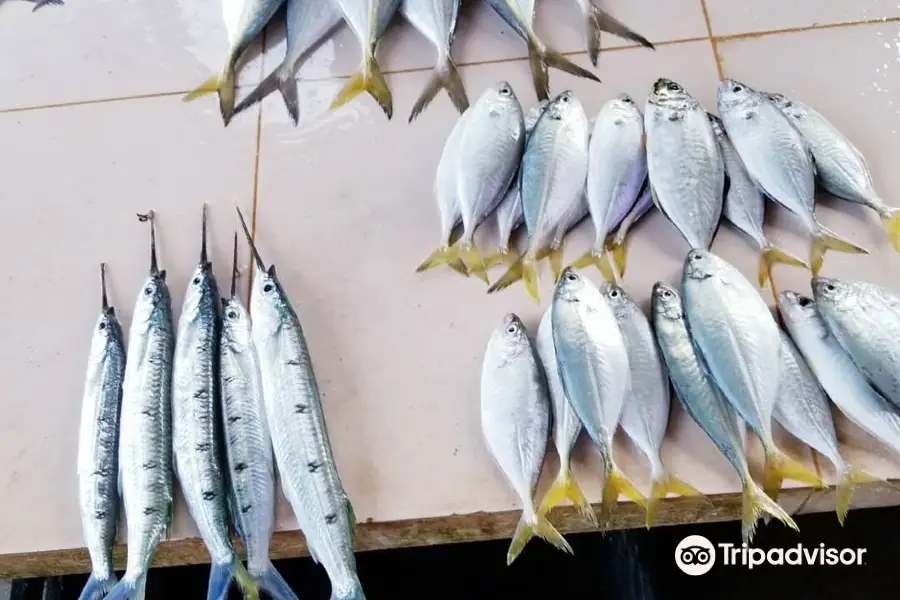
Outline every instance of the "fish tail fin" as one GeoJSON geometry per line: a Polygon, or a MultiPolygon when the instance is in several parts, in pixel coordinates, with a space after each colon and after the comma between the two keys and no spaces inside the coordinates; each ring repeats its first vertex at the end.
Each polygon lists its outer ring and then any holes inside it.
{"type": "Polygon", "coordinates": [[[357,574],[352,572],[352,580],[350,589],[346,591],[341,591],[333,590],[330,597],[330,600],[367,600],[357,574]]]}
{"type": "Polygon", "coordinates": [[[600,521],[604,526],[608,526],[613,512],[618,503],[619,496],[623,495],[634,502],[646,509],[647,505],[647,500],[634,484],[617,467],[613,467],[608,472],[603,490],[602,499],[600,521]]]}
{"type": "Polygon", "coordinates": [[[609,251],[613,259],[613,262],[620,277],[624,277],[627,255],[627,248],[625,244],[625,239],[619,239],[618,236],[609,244],[609,251]]]}
{"type": "Polygon", "coordinates": [[[366,92],[375,100],[385,113],[389,120],[392,116],[392,95],[372,52],[366,54],[363,64],[357,72],[353,74],[331,103],[329,110],[334,110],[348,103],[361,93],[366,92]]]}
{"type": "Polygon", "coordinates": [[[562,271],[562,259],[563,251],[561,245],[556,247],[551,247],[549,254],[549,260],[551,267],[552,280],[555,285],[558,281],[562,271]]]}
{"type": "Polygon", "coordinates": [[[881,216],[881,219],[886,231],[892,247],[898,252],[900,252],[900,208],[893,208],[881,216]]]}
{"type": "Polygon", "coordinates": [[[276,90],[280,92],[291,119],[296,126],[299,122],[299,103],[296,80],[291,76],[286,76],[283,64],[271,73],[235,107],[234,114],[236,115],[262,100],[276,90]]]}
{"type": "Polygon", "coordinates": [[[118,581],[114,572],[110,572],[108,576],[104,577],[99,577],[92,571],[79,597],[79,600],[101,600],[109,594],[118,581]]]}
{"type": "Polygon", "coordinates": [[[884,481],[882,479],[871,475],[851,466],[847,465],[844,469],[839,482],[836,488],[836,511],[839,522],[843,525],[850,508],[853,489],[858,484],[884,481]]]}
{"type": "Polygon", "coordinates": [[[695,497],[702,498],[709,502],[708,498],[698,490],[686,482],[670,474],[665,474],[653,480],[651,484],[651,492],[646,505],[646,526],[649,530],[655,520],[660,504],[667,496],[670,493],[685,497],[695,497]]]}
{"type": "MultiPolygon", "coordinates": [[[[237,583],[245,600],[259,600],[259,585],[255,579],[250,575],[238,556],[235,554],[230,565],[225,565],[230,571],[229,578],[237,583]]],[[[226,600],[228,595],[228,586],[223,591],[225,595],[221,596],[222,600],[226,600]]]]}
{"type": "Polygon", "coordinates": [[[819,224],[818,229],[813,238],[811,247],[810,264],[813,275],[817,275],[821,269],[824,262],[824,255],[829,250],[852,254],[869,254],[869,251],[843,238],[836,233],[819,224]]]}
{"type": "Polygon", "coordinates": [[[488,293],[493,293],[507,288],[517,281],[524,278],[525,262],[527,259],[533,265],[529,268],[533,268],[534,259],[526,255],[517,257],[514,263],[508,268],[507,272],[488,289],[488,293]]]}
{"type": "Polygon", "coordinates": [[[543,46],[537,39],[532,36],[528,36],[526,40],[528,49],[530,67],[532,72],[533,81],[538,101],[549,100],[549,77],[547,65],[544,60],[543,53],[543,46]]]}
{"type": "Polygon", "coordinates": [[[799,527],[781,506],[771,498],[747,475],[744,481],[742,496],[742,536],[744,542],[749,543],[753,538],[758,520],[764,514],[772,516],[794,530],[799,531],[799,527]]]}
{"type": "Polygon", "coordinates": [[[526,256],[522,263],[522,276],[527,291],[532,298],[538,303],[540,303],[539,278],[536,261],[527,256],[526,256]]]}
{"type": "Polygon", "coordinates": [[[600,526],[595,512],[572,475],[570,468],[561,468],[551,487],[544,496],[538,510],[538,515],[544,516],[566,499],[570,500],[577,510],[595,526],[600,526]]]}
{"type": "Polygon", "coordinates": [[[214,92],[218,94],[220,111],[224,123],[227,126],[235,115],[235,99],[236,85],[234,65],[230,62],[221,74],[212,76],[205,81],[184,97],[184,101],[190,101],[214,92]]]}
{"type": "Polygon", "coordinates": [[[489,284],[485,265],[474,242],[470,242],[461,245],[459,253],[459,257],[468,272],[473,274],[487,284],[489,284]]]}
{"type": "Polygon", "coordinates": [[[590,58],[593,65],[597,66],[598,58],[600,51],[600,32],[608,32],[641,45],[647,48],[656,50],[654,45],[644,37],[631,29],[624,24],[596,6],[593,2],[588,2],[588,13],[586,17],[587,23],[588,47],[590,58]]]}
{"type": "Polygon", "coordinates": [[[113,587],[105,598],[105,600],[144,600],[146,585],[146,572],[136,577],[131,577],[127,574],[113,587]]]}
{"type": "Polygon", "coordinates": [[[455,245],[447,247],[443,246],[436,249],[416,268],[416,272],[422,272],[443,265],[447,265],[463,275],[468,276],[469,274],[467,269],[459,256],[459,245],[455,245]]]}
{"type": "Polygon", "coordinates": [[[484,258],[485,269],[489,269],[500,264],[504,264],[510,267],[515,264],[518,257],[507,249],[500,249],[490,253],[489,255],[484,258]]]}
{"type": "Polygon", "coordinates": [[[809,270],[811,266],[804,261],[781,249],[768,242],[767,242],[760,256],[758,270],[759,284],[761,288],[765,287],[767,283],[772,281],[771,274],[772,268],[776,263],[789,265],[809,270]]]}
{"type": "Polygon", "coordinates": [[[453,104],[461,114],[468,108],[469,104],[464,85],[454,62],[448,54],[435,69],[425,88],[415,103],[410,114],[408,121],[410,124],[420,115],[441,89],[445,89],[453,104]]]}
{"type": "Polygon", "coordinates": [[[558,549],[569,554],[573,554],[572,548],[564,538],[547,519],[545,515],[530,516],[524,513],[517,526],[507,554],[507,565],[511,564],[519,556],[526,545],[533,537],[537,536],[543,539],[558,549]]]}
{"type": "Polygon", "coordinates": [[[571,266],[576,269],[581,269],[586,268],[592,265],[596,267],[607,281],[615,281],[615,278],[606,255],[596,250],[588,250],[580,257],[573,262],[571,266]]]}
{"type": "Polygon", "coordinates": [[[274,600],[298,600],[298,598],[284,579],[271,562],[269,562],[265,570],[257,577],[259,588],[274,600]]]}
{"type": "Polygon", "coordinates": [[[764,472],[764,491],[772,500],[777,500],[784,479],[789,479],[819,488],[827,488],[828,486],[821,477],[810,469],[777,450],[767,454],[764,472]]]}

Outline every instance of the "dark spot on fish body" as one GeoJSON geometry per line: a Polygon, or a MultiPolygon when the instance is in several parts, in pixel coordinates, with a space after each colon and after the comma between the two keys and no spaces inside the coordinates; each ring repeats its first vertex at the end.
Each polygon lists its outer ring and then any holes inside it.
{"type": "Polygon", "coordinates": [[[241,420],[242,417],[238,415],[233,415],[228,417],[228,423],[233,424],[241,420]]]}
{"type": "Polygon", "coordinates": [[[309,409],[308,405],[302,404],[296,404],[295,407],[295,412],[298,414],[304,414],[308,413],[309,409]]]}
{"type": "Polygon", "coordinates": [[[143,514],[148,516],[151,515],[155,514],[157,511],[156,507],[148,506],[143,508],[143,514]]]}
{"type": "Polygon", "coordinates": [[[101,467],[93,472],[93,475],[98,476],[104,477],[108,475],[108,469],[104,467],[101,467]]]}
{"type": "Polygon", "coordinates": [[[194,392],[194,399],[206,400],[209,399],[209,390],[205,388],[201,388],[194,392]]]}
{"type": "Polygon", "coordinates": [[[301,362],[297,359],[288,359],[285,364],[291,366],[300,366],[301,362]]]}
{"type": "Polygon", "coordinates": [[[614,118],[613,124],[617,126],[623,125],[625,122],[623,118],[619,117],[618,116],[615,120],[614,118]]]}
{"type": "Polygon", "coordinates": [[[682,120],[682,116],[681,113],[675,112],[670,112],[668,115],[668,120],[674,122],[682,120]]]}
{"type": "Polygon", "coordinates": [[[106,511],[102,510],[96,510],[94,513],[94,518],[100,520],[104,519],[106,518],[108,513],[106,511]]]}
{"type": "Polygon", "coordinates": [[[203,500],[207,501],[211,501],[215,499],[217,495],[215,491],[209,490],[207,490],[202,492],[202,496],[203,500]]]}
{"type": "Polygon", "coordinates": [[[242,462],[235,465],[234,470],[239,473],[240,473],[247,469],[248,465],[242,462]]]}
{"type": "Polygon", "coordinates": [[[223,377],[223,382],[227,384],[230,384],[236,381],[237,377],[232,375],[228,375],[223,377]]]}
{"type": "Polygon", "coordinates": [[[314,461],[309,463],[308,462],[308,466],[309,472],[314,473],[318,471],[323,465],[323,463],[319,461],[314,461]]]}
{"type": "Polygon", "coordinates": [[[153,411],[150,409],[145,409],[141,411],[141,414],[148,417],[152,417],[153,415],[153,411]]]}
{"type": "Polygon", "coordinates": [[[752,120],[756,118],[758,116],[756,111],[746,111],[743,115],[744,120],[752,120]]]}
{"type": "Polygon", "coordinates": [[[211,444],[208,442],[202,442],[198,444],[197,444],[195,448],[198,452],[209,452],[211,448],[211,444]]]}
{"type": "Polygon", "coordinates": [[[243,505],[240,510],[242,514],[246,514],[247,513],[252,509],[252,505],[243,505]]]}
{"type": "Polygon", "coordinates": [[[142,464],[142,468],[145,470],[150,470],[154,469],[158,467],[158,463],[156,462],[146,462],[142,464]]]}
{"type": "Polygon", "coordinates": [[[325,522],[328,524],[332,524],[336,523],[337,519],[337,515],[333,513],[325,516],[325,522]]]}

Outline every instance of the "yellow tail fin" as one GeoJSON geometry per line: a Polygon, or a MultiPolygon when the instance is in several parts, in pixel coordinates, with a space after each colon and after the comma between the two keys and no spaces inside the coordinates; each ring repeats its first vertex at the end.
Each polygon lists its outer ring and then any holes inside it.
{"type": "Polygon", "coordinates": [[[259,591],[259,584],[248,572],[238,557],[235,556],[232,566],[232,573],[242,593],[244,600],[259,600],[260,596],[259,591]]]}
{"type": "Polygon", "coordinates": [[[756,528],[757,522],[761,515],[766,514],[775,518],[798,532],[799,528],[792,518],[772,499],[746,474],[742,495],[742,537],[744,542],[749,543],[753,538],[756,528]]]}
{"type": "Polygon", "coordinates": [[[522,257],[519,257],[501,278],[488,288],[488,293],[493,293],[507,288],[520,279],[524,279],[527,291],[535,301],[540,302],[539,294],[538,277],[535,256],[528,254],[522,257]]]}
{"type": "Polygon", "coordinates": [[[433,251],[424,262],[416,268],[416,272],[422,272],[442,265],[446,265],[463,275],[468,277],[469,273],[465,265],[459,257],[459,247],[455,245],[448,247],[440,247],[433,251]]]}
{"type": "Polygon", "coordinates": [[[882,479],[870,475],[860,470],[854,468],[848,465],[842,475],[841,479],[836,488],[836,511],[839,522],[843,525],[850,508],[853,489],[857,484],[883,481],[882,479]]]}
{"type": "Polygon", "coordinates": [[[770,282],[774,288],[774,282],[771,277],[772,266],[777,263],[789,265],[809,270],[811,266],[804,261],[788,253],[769,243],[767,243],[760,256],[758,271],[759,286],[762,288],[766,287],[766,282],[770,282]]]}
{"type": "Polygon", "coordinates": [[[646,509],[647,505],[647,500],[632,482],[620,471],[614,467],[607,475],[603,491],[600,519],[601,523],[604,528],[608,527],[613,512],[618,503],[619,496],[623,495],[637,504],[646,509]]]}
{"type": "Polygon", "coordinates": [[[538,516],[546,515],[563,501],[567,499],[577,508],[579,512],[595,526],[600,526],[595,512],[577,483],[572,476],[569,468],[563,467],[549,490],[545,494],[538,510],[538,516]]]}
{"type": "Polygon", "coordinates": [[[894,249],[898,252],[900,252],[900,209],[895,208],[885,215],[881,217],[882,222],[885,228],[889,239],[894,249]]]}
{"type": "Polygon", "coordinates": [[[529,521],[524,514],[518,524],[509,548],[507,558],[507,565],[511,564],[521,553],[527,543],[536,535],[554,546],[558,549],[569,554],[573,554],[573,550],[565,539],[543,515],[536,516],[534,522],[529,521]]]}
{"type": "Polygon", "coordinates": [[[646,527],[649,529],[654,521],[661,502],[670,493],[676,494],[681,496],[702,498],[711,504],[711,501],[703,494],[686,482],[666,473],[665,476],[652,482],[651,487],[651,493],[646,505],[646,527]]]}
{"type": "Polygon", "coordinates": [[[769,497],[776,501],[784,479],[791,479],[814,487],[823,488],[829,487],[820,476],[807,467],[797,462],[780,451],[767,455],[764,474],[764,490],[769,497]]]}
{"type": "Polygon", "coordinates": [[[183,101],[187,102],[209,94],[218,92],[220,85],[220,77],[217,75],[213,75],[184,97],[183,101]]]}
{"type": "Polygon", "coordinates": [[[813,238],[810,251],[810,264],[812,273],[814,276],[819,274],[824,262],[824,255],[829,250],[852,254],[869,254],[869,251],[843,238],[819,224],[819,230],[813,238]]]}
{"type": "Polygon", "coordinates": [[[515,264],[516,260],[518,257],[507,249],[499,249],[494,251],[484,258],[483,262],[486,269],[490,269],[500,264],[504,264],[510,267],[515,264]]]}
{"type": "Polygon", "coordinates": [[[363,64],[357,72],[353,74],[331,103],[329,110],[334,110],[348,103],[361,93],[366,92],[373,97],[385,113],[389,120],[392,116],[392,96],[373,54],[367,52],[363,64]]]}
{"type": "Polygon", "coordinates": [[[613,257],[613,262],[620,277],[624,276],[626,265],[626,258],[627,250],[625,244],[625,239],[619,240],[617,237],[609,246],[609,251],[613,257]]]}
{"type": "Polygon", "coordinates": [[[485,266],[473,241],[460,246],[459,256],[469,273],[473,274],[487,284],[489,284],[485,266]]]}
{"type": "Polygon", "coordinates": [[[605,254],[594,250],[589,250],[571,264],[574,269],[582,269],[592,265],[596,267],[606,280],[615,282],[615,278],[605,254]]]}
{"type": "Polygon", "coordinates": [[[235,113],[235,80],[233,67],[229,67],[220,75],[215,75],[210,77],[199,86],[184,97],[183,101],[188,102],[211,93],[218,93],[220,110],[221,115],[226,125],[230,122],[235,113]]]}
{"type": "Polygon", "coordinates": [[[551,267],[552,279],[555,286],[558,281],[562,271],[562,258],[563,252],[561,243],[558,247],[551,247],[549,254],[549,260],[551,267]]]}

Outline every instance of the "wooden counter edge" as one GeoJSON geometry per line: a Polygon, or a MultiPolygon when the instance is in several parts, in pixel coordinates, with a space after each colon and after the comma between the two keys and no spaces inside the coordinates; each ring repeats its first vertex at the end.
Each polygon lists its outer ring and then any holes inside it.
{"type": "MultiPolygon", "coordinates": [[[[518,510],[489,513],[483,512],[389,522],[360,522],[356,529],[356,552],[386,549],[511,538],[521,514],[518,510]]],[[[29,553],[0,555],[0,579],[7,579],[85,573],[90,571],[90,560],[86,548],[71,549],[29,553]]],[[[695,523],[736,521],[740,518],[741,495],[735,493],[708,496],[710,502],[688,497],[666,498],[660,508],[654,527],[695,523]]],[[[197,538],[161,542],[154,557],[153,568],[208,563],[209,557],[201,539],[197,538]]],[[[855,489],[853,509],[900,504],[899,479],[890,481],[895,487],[891,488],[880,482],[862,484],[855,489]]],[[[826,495],[831,501],[826,506],[833,506],[834,487],[825,489],[789,488],[782,490],[779,502],[787,508],[796,506],[792,514],[820,512],[813,504],[825,506],[822,502],[811,502],[826,495]]],[[[302,536],[298,531],[283,531],[273,534],[270,551],[272,560],[309,555],[302,536]]],[[[580,533],[596,530],[569,505],[554,510],[550,518],[562,533],[580,533]]],[[[645,528],[645,513],[641,507],[631,502],[620,502],[610,529],[645,528]]],[[[126,545],[117,545],[114,549],[114,560],[117,571],[124,569],[126,545]]],[[[739,539],[739,528],[735,522],[735,535],[739,539]]],[[[235,541],[238,551],[243,553],[240,542],[235,541]]]]}

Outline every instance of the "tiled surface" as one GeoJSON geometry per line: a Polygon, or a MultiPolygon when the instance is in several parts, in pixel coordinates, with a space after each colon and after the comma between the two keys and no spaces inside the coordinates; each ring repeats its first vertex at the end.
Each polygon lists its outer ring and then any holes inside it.
{"type": "MultiPolygon", "coordinates": [[[[7,258],[0,290],[0,364],[5,383],[0,412],[0,490],[0,554],[82,546],[75,493],[74,459],[85,353],[98,305],[98,262],[109,261],[111,293],[127,329],[134,297],[147,267],[147,229],[133,215],[153,207],[158,212],[161,260],[170,273],[177,318],[186,279],[196,259],[200,202],[209,202],[216,266],[222,285],[227,275],[235,203],[250,212],[256,197],[258,243],[265,260],[274,262],[308,334],[339,468],[360,520],[382,521],[519,507],[483,446],[478,421],[479,376],[484,345],[505,311],[517,311],[535,328],[552,289],[546,268],[541,272],[543,304],[533,304],[520,284],[491,297],[482,283],[447,272],[413,273],[437,240],[437,213],[432,192],[434,167],[457,116],[443,93],[411,126],[405,118],[428,78],[434,51],[401,18],[389,33],[380,55],[396,105],[392,122],[365,96],[330,114],[326,108],[359,59],[358,45],[346,29],[314,54],[301,72],[301,126],[290,125],[279,97],[266,99],[260,113],[249,111],[224,130],[214,97],[184,105],[177,95],[218,70],[227,48],[218,2],[197,7],[176,1],[71,3],[63,8],[49,7],[33,15],[27,2],[0,3],[0,109],[20,109],[0,115],[0,249],[7,258]],[[38,110],[27,107],[88,101],[97,103],[38,110]],[[160,98],[100,100],[147,94],[171,94],[160,98]],[[59,43],[33,43],[41,34],[59,43]]],[[[876,183],[890,202],[900,183],[893,167],[898,157],[898,24],[893,22],[717,42],[725,74],[762,88],[790,93],[814,105],[851,136],[870,161],[876,183]]],[[[626,90],[641,101],[660,75],[679,81],[710,110],[715,111],[716,63],[710,41],[678,42],[708,34],[699,0],[609,0],[607,9],[658,43],[659,50],[621,49],[601,55],[599,84],[551,72],[552,91],[573,88],[591,116],[613,95],[626,90]]],[[[454,53],[471,100],[500,79],[508,79],[526,107],[535,102],[524,46],[481,1],[465,6],[454,53]]],[[[899,15],[893,5],[875,0],[850,4],[807,0],[770,7],[706,0],[715,36],[899,15]]],[[[870,257],[826,256],[826,274],[867,278],[897,290],[900,256],[889,251],[877,219],[860,208],[824,198],[819,213],[824,223],[870,248],[870,257]]],[[[708,494],[737,491],[737,479],[711,443],[676,404],[663,450],[667,467],[708,494]]],[[[661,215],[652,212],[635,228],[624,287],[645,302],[655,280],[676,281],[685,243],[661,215]]],[[[568,53],[585,48],[581,16],[572,0],[542,0],[535,25],[547,42],[568,53]]],[[[841,437],[850,460],[879,475],[898,475],[884,451],[841,419],[841,437]]],[[[757,259],[744,237],[725,225],[712,249],[751,275],[757,259]]],[[[804,254],[806,243],[784,211],[772,209],[769,236],[789,249],[804,254]]],[[[599,461],[593,449],[582,443],[575,470],[591,499],[600,499],[599,461]]],[[[629,443],[619,440],[616,451],[623,469],[647,490],[647,468],[629,443]]],[[[566,240],[569,261],[588,247],[592,233],[587,221],[566,240]]],[[[809,289],[803,272],[781,267],[776,275],[780,288],[809,289]]],[[[179,504],[173,536],[195,535],[190,519],[179,504]]],[[[266,72],[284,55],[277,32],[271,32],[266,72]]],[[[294,528],[294,519],[283,501],[278,508],[279,528],[294,528]]],[[[243,84],[251,85],[260,73],[259,61],[243,70],[243,84]]],[[[488,247],[494,225],[490,219],[480,233],[480,246],[488,247]]],[[[557,465],[551,451],[539,495],[557,465]]],[[[755,469],[762,463],[757,442],[749,448],[755,469]]],[[[789,442],[788,449],[806,461],[809,453],[789,442]]],[[[831,510],[826,497],[806,506],[831,510]]],[[[603,43],[621,45],[612,35],[603,43]]]]}

